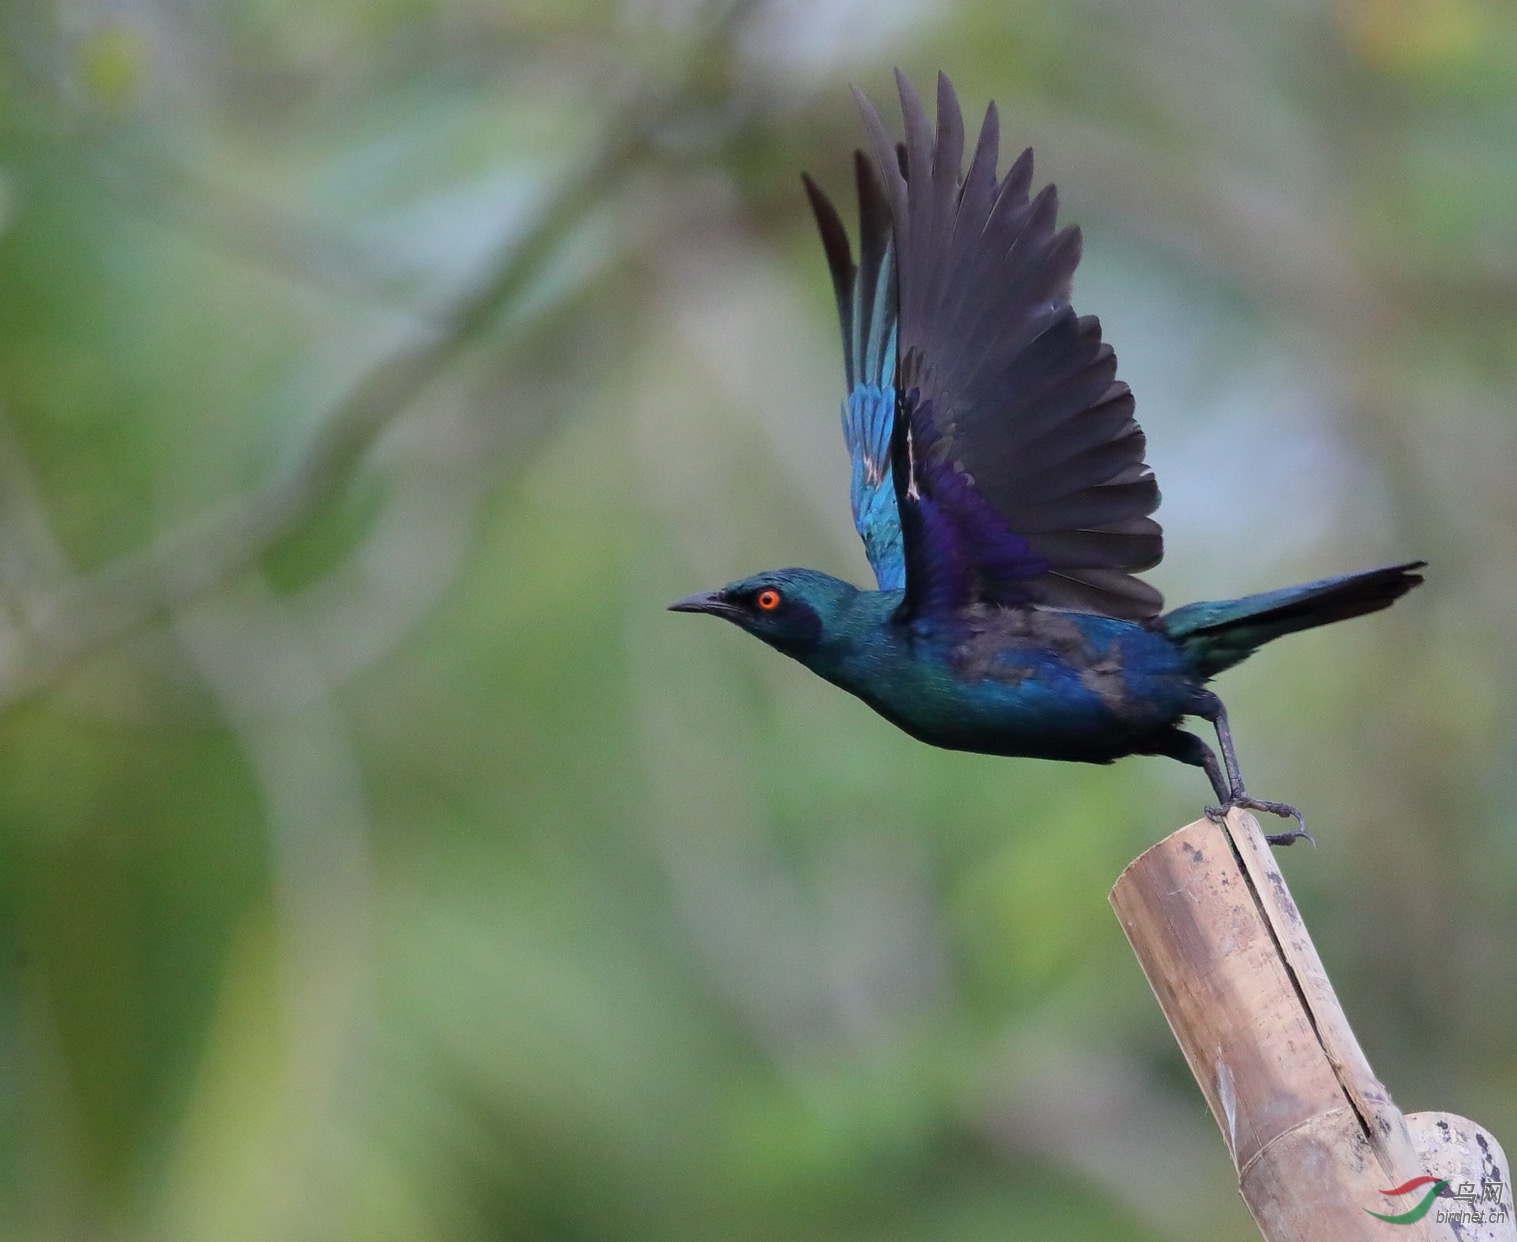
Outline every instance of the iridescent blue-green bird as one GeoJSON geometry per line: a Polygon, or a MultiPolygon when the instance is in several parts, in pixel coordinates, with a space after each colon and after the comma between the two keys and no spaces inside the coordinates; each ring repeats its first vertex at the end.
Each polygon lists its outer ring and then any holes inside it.
{"type": "MultiPolygon", "coordinates": [[[[1297,818],[1293,806],[1251,798],[1243,784],[1223,705],[1205,683],[1275,637],[1383,609],[1421,581],[1415,562],[1162,613],[1161,594],[1134,576],[1161,560],[1163,535],[1151,515],[1160,501],[1131,397],[1095,317],[1077,315],[1068,299],[1082,243],[1077,228],[1057,229],[1054,186],[1031,195],[1031,150],[998,177],[998,116],[992,103],[964,171],[965,132],[957,99],[948,78],[939,74],[935,128],[907,79],[897,74],[906,137],[897,145],[866,98],[858,97],[875,154],[855,153],[860,252],[856,262],[838,212],[809,178],[803,178],[831,271],[841,323],[847,387],[841,422],[852,461],[851,508],[880,589],[862,590],[821,572],[792,568],[763,573],[671,604],[673,610],[722,616],[859,698],[906,732],[936,746],[990,754],[1102,763],[1132,754],[1161,754],[1205,769],[1219,802],[1297,818]],[[1223,759],[1179,724],[1188,715],[1213,722],[1223,759]]],[[[1270,839],[1283,844],[1306,834],[1302,825],[1270,839]]]]}

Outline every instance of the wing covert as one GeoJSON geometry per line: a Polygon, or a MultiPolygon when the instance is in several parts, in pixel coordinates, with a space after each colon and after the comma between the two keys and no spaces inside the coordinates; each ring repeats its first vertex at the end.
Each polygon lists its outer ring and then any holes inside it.
{"type": "Polygon", "coordinates": [[[847,234],[833,205],[809,177],[802,177],[819,229],[832,276],[841,329],[848,393],[842,405],[842,426],[851,461],[850,498],[854,521],[881,591],[905,586],[905,563],[900,522],[891,470],[891,440],[897,401],[897,296],[894,250],[889,209],[873,165],[858,151],[855,164],[860,216],[860,256],[855,266],[847,234]]]}

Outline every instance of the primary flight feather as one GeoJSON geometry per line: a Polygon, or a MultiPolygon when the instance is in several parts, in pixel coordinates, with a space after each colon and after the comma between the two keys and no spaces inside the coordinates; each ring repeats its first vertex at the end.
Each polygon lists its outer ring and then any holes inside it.
{"type": "MultiPolygon", "coordinates": [[[[1057,193],[1051,185],[1033,195],[1031,150],[998,175],[999,119],[992,103],[965,169],[965,126],[952,84],[940,73],[934,127],[907,78],[897,73],[905,138],[894,142],[868,100],[858,97],[875,152],[854,157],[860,228],[857,260],[836,208],[809,177],[802,178],[820,231],[837,301],[845,363],[844,438],[850,454],[852,514],[880,589],[866,592],[815,570],[770,571],[675,603],[672,609],[723,616],[857,696],[907,732],[934,745],[986,753],[1104,763],[1129,754],[1162,754],[1204,768],[1221,803],[1302,818],[1293,807],[1249,797],[1240,775],[1224,708],[1205,682],[1277,636],[1384,608],[1421,581],[1418,562],[1314,582],[1238,600],[1188,605],[1163,616],[1161,594],[1135,575],[1160,561],[1159,495],[1129,392],[1094,316],[1077,316],[1068,298],[1081,247],[1078,229],[1057,227],[1057,193]],[[1223,761],[1200,739],[1178,727],[1185,715],[1214,722],[1223,761]]],[[[1270,838],[1285,844],[1303,829],[1270,838]]]]}

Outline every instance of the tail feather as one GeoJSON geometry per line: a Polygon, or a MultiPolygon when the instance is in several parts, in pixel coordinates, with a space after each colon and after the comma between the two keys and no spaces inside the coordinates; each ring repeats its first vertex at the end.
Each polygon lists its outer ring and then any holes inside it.
{"type": "Polygon", "coordinates": [[[1424,580],[1417,572],[1426,562],[1418,561],[1366,572],[1335,577],[1229,601],[1193,603],[1175,610],[1161,619],[1166,632],[1187,653],[1200,675],[1210,677],[1242,661],[1262,644],[1282,635],[1382,610],[1424,580]]]}

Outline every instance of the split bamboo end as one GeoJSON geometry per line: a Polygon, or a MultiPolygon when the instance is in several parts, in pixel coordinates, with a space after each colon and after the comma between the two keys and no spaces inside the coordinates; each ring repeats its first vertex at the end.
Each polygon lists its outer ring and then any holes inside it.
{"type": "Polygon", "coordinates": [[[1446,1114],[1403,1116],[1372,1071],[1349,1024],[1257,822],[1246,812],[1233,810],[1223,826],[1202,818],[1174,833],[1129,864],[1111,891],[1111,904],[1223,1135],[1247,1206],[1267,1242],[1450,1239],[1516,1242],[1509,1166],[1497,1142],[1472,1122],[1446,1114]],[[1391,1197],[1383,1192],[1423,1177],[1447,1179],[1451,1185],[1417,1220],[1393,1225],[1377,1217],[1415,1212],[1430,1183],[1391,1197]],[[1451,1212],[1476,1211],[1473,1199],[1454,1198],[1468,1185],[1480,1196],[1481,1221],[1451,1220],[1451,1212]]]}

